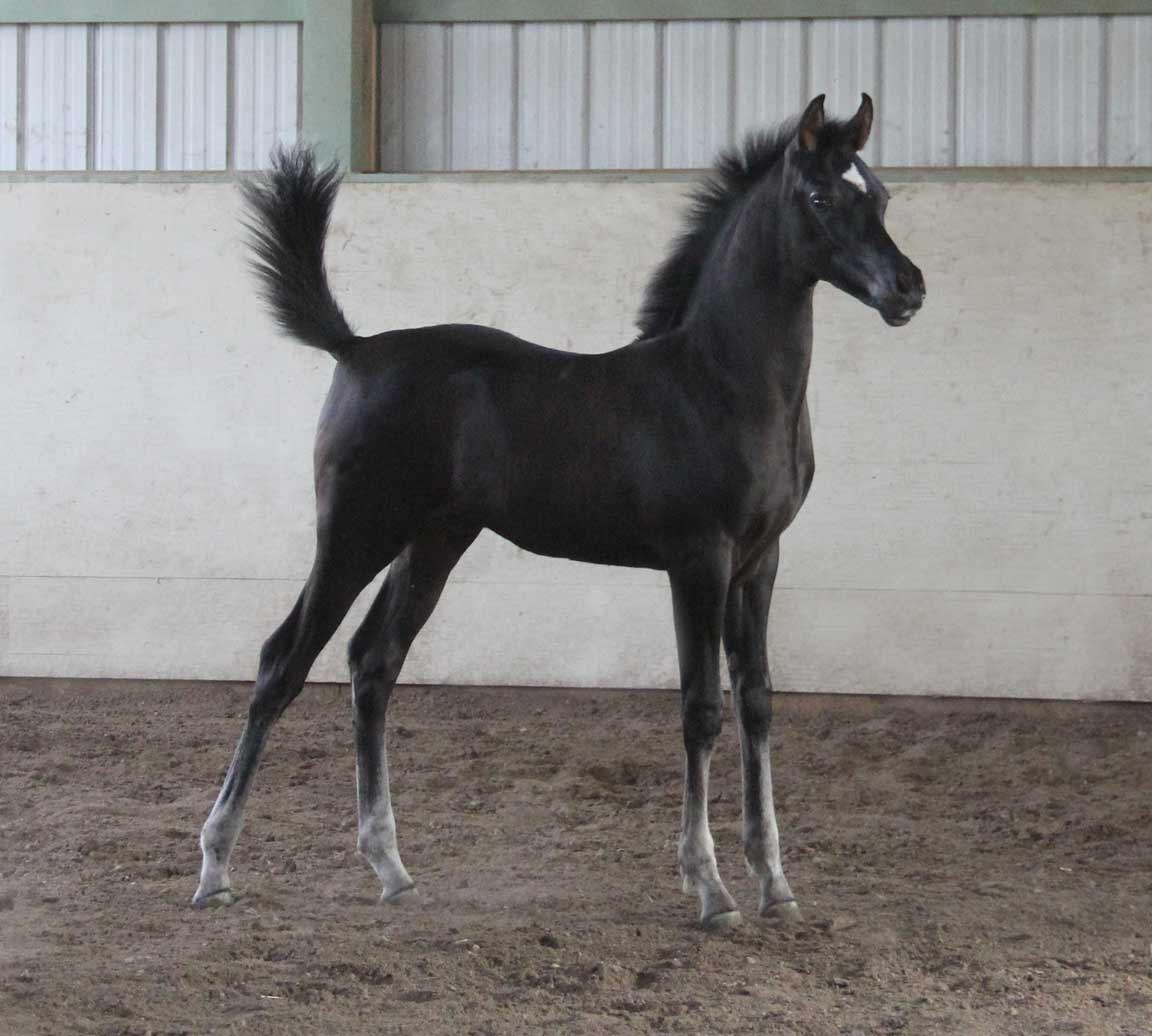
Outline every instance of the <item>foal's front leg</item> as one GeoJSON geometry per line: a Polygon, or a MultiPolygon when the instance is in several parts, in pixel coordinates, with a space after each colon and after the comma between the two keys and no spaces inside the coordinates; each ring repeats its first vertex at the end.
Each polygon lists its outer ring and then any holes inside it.
{"type": "Polygon", "coordinates": [[[685,748],[685,779],[679,861],[685,891],[697,890],[700,902],[700,921],[705,927],[720,928],[737,925],[741,918],[735,902],[719,877],[708,819],[708,773],[713,747],[722,725],[723,703],[719,680],[719,650],[730,571],[730,552],[718,549],[684,567],[670,572],[681,678],[683,736],[685,748]]]}
{"type": "Polygon", "coordinates": [[[772,686],[767,662],[766,627],[780,553],[776,543],[745,584],[733,585],[730,592],[724,636],[739,726],[743,777],[743,846],[749,869],[760,879],[760,915],[780,921],[798,920],[801,914],[782,868],[777,822],[774,809],[769,737],[772,718],[772,686]]]}

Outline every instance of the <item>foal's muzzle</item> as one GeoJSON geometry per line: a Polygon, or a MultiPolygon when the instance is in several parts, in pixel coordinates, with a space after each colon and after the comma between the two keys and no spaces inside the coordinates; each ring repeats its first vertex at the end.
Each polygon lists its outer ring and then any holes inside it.
{"type": "Polygon", "coordinates": [[[908,323],[921,307],[926,293],[923,275],[915,265],[905,259],[905,266],[896,274],[894,289],[887,294],[877,307],[888,326],[902,326],[908,323]]]}

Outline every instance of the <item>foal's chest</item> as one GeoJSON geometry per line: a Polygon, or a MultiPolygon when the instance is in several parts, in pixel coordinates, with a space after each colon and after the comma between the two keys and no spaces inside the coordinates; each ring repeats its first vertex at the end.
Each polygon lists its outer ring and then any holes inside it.
{"type": "Polygon", "coordinates": [[[751,498],[753,502],[736,542],[742,565],[755,563],[766,549],[772,546],[797,515],[809,491],[814,475],[814,459],[808,412],[805,404],[785,432],[772,437],[767,444],[751,498]]]}

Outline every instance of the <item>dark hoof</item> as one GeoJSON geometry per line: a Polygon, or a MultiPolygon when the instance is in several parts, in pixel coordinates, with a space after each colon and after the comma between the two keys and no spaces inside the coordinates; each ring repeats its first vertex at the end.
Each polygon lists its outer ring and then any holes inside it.
{"type": "Polygon", "coordinates": [[[705,929],[711,931],[722,931],[734,929],[742,923],[741,913],[737,910],[731,910],[713,914],[701,920],[701,926],[705,929]]]}
{"type": "Polygon", "coordinates": [[[193,900],[193,906],[197,909],[202,909],[231,906],[235,903],[238,897],[231,889],[222,889],[211,893],[203,894],[197,893],[193,900]]]}
{"type": "Polygon", "coordinates": [[[415,883],[410,883],[393,890],[386,890],[382,893],[380,901],[385,904],[392,905],[401,905],[417,898],[416,888],[415,883]]]}
{"type": "Polygon", "coordinates": [[[799,923],[804,919],[796,900],[786,900],[762,907],[760,911],[761,917],[770,923],[781,925],[790,925],[799,923]]]}

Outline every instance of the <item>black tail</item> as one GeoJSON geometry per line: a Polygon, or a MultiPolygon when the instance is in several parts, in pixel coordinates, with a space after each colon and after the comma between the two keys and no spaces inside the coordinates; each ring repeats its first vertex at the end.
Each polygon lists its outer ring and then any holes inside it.
{"type": "Polygon", "coordinates": [[[312,149],[300,144],[291,149],[277,148],[272,154],[270,171],[260,178],[243,182],[240,187],[249,210],[248,226],[254,268],[262,284],[262,294],[281,328],[304,343],[327,351],[339,360],[356,338],[329,289],[324,262],[324,247],[330,216],[342,173],[336,161],[318,171],[312,149]]]}

